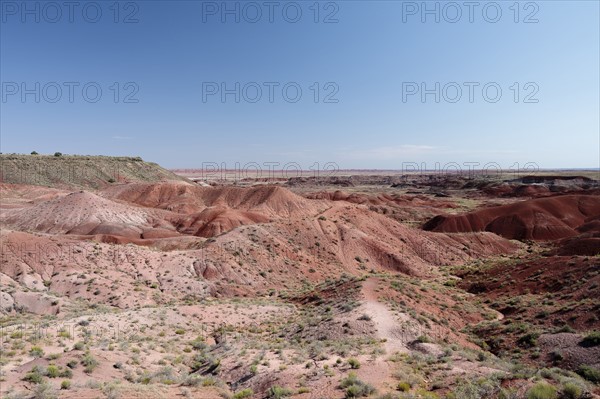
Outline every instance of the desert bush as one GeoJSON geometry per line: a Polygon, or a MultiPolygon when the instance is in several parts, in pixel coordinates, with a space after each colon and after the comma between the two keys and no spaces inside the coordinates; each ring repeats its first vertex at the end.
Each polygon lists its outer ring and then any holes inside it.
{"type": "Polygon", "coordinates": [[[577,385],[573,383],[569,382],[565,383],[562,389],[562,398],[567,399],[578,399],[582,396],[583,392],[583,390],[577,385]]]}
{"type": "Polygon", "coordinates": [[[233,399],[242,399],[251,397],[254,393],[252,389],[247,388],[237,392],[233,395],[233,399]]]}
{"type": "Polygon", "coordinates": [[[206,387],[209,386],[214,386],[217,384],[217,380],[209,376],[209,377],[204,378],[202,381],[202,386],[206,387]]]}
{"type": "Polygon", "coordinates": [[[346,388],[346,398],[356,398],[361,397],[363,396],[362,391],[362,387],[358,385],[350,385],[350,386],[346,388]]]}
{"type": "Polygon", "coordinates": [[[415,340],[421,343],[429,343],[431,342],[430,338],[424,335],[421,335],[415,340]]]}
{"type": "Polygon", "coordinates": [[[58,377],[60,373],[59,369],[56,365],[50,364],[46,369],[45,375],[49,377],[50,378],[54,378],[58,377]]]}
{"type": "Polygon", "coordinates": [[[555,399],[558,397],[556,388],[551,385],[544,382],[539,382],[534,386],[527,391],[526,398],[529,399],[555,399]]]}
{"type": "Polygon", "coordinates": [[[189,374],[182,378],[181,383],[182,386],[198,386],[202,384],[203,378],[200,376],[196,374],[189,374]]]}
{"type": "Polygon", "coordinates": [[[583,365],[578,368],[577,373],[585,379],[589,381],[597,384],[600,383],[600,370],[588,365],[583,365]]]}
{"type": "Polygon", "coordinates": [[[98,365],[98,361],[94,358],[90,352],[86,352],[86,354],[82,357],[81,364],[84,365],[84,372],[87,374],[91,374],[93,371],[98,365]]]}
{"type": "Polygon", "coordinates": [[[175,374],[174,376],[174,371],[171,367],[167,366],[165,366],[155,372],[151,375],[151,379],[160,383],[169,385],[174,383],[176,379],[175,374]]]}
{"type": "Polygon", "coordinates": [[[72,378],[73,374],[71,370],[72,369],[67,368],[66,369],[60,370],[58,377],[65,378],[72,378]]]}
{"type": "Polygon", "coordinates": [[[35,386],[32,390],[32,395],[31,399],[58,399],[55,389],[46,381],[45,381],[35,386]]]}
{"type": "Polygon", "coordinates": [[[410,390],[411,386],[408,382],[401,382],[397,384],[397,390],[403,392],[407,392],[410,390]]]}
{"type": "Polygon", "coordinates": [[[352,369],[359,369],[361,365],[359,360],[354,358],[350,358],[348,361],[348,363],[352,369]]]}
{"type": "Polygon", "coordinates": [[[74,350],[83,350],[85,345],[83,342],[79,341],[80,342],[76,342],[73,347],[74,350]]]}
{"type": "Polygon", "coordinates": [[[491,378],[479,378],[481,379],[464,381],[459,383],[448,397],[449,398],[464,399],[484,399],[494,397],[500,393],[501,391],[500,385],[498,380],[491,378]]]}
{"type": "Polygon", "coordinates": [[[268,398],[275,399],[279,399],[291,396],[293,393],[293,391],[284,387],[274,386],[269,389],[268,394],[268,398]]]}
{"type": "Polygon", "coordinates": [[[35,358],[41,358],[44,356],[44,352],[42,348],[38,346],[32,346],[29,352],[29,355],[35,358]]]}
{"type": "Polygon", "coordinates": [[[22,380],[36,384],[39,384],[43,382],[43,375],[42,371],[39,366],[35,366],[29,371],[31,372],[26,373],[22,380]]]}
{"type": "Polygon", "coordinates": [[[537,340],[539,336],[539,333],[535,332],[531,332],[524,335],[520,337],[517,341],[517,343],[521,346],[526,348],[530,348],[536,346],[537,344],[537,340]]]}
{"type": "Polygon", "coordinates": [[[345,394],[346,398],[353,398],[366,397],[372,394],[375,390],[375,388],[368,384],[358,379],[355,373],[351,372],[349,375],[340,382],[340,388],[345,389],[345,394]]]}
{"type": "Polygon", "coordinates": [[[418,385],[421,381],[421,378],[411,370],[399,370],[393,373],[393,377],[401,382],[405,382],[409,384],[411,386],[409,387],[414,387],[418,385]]]}
{"type": "Polygon", "coordinates": [[[106,397],[108,399],[117,399],[121,397],[120,391],[120,387],[115,383],[107,383],[102,389],[102,391],[106,397]]]}
{"type": "Polygon", "coordinates": [[[208,354],[202,353],[198,353],[200,354],[195,355],[190,366],[193,372],[197,371],[202,370],[203,374],[216,373],[220,366],[220,360],[208,354]]]}
{"type": "Polygon", "coordinates": [[[600,345],[600,331],[594,331],[585,336],[580,344],[583,346],[590,347],[596,346],[600,345]]]}
{"type": "Polygon", "coordinates": [[[71,385],[71,381],[67,380],[63,380],[61,383],[61,390],[66,390],[70,389],[71,385]]]}

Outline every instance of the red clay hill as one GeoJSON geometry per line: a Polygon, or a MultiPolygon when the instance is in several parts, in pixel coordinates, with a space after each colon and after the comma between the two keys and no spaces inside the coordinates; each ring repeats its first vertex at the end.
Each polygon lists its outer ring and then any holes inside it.
{"type": "Polygon", "coordinates": [[[509,239],[553,240],[577,236],[581,232],[597,227],[600,216],[600,196],[590,195],[564,195],[527,200],[505,205],[490,207],[459,215],[443,215],[437,216],[426,223],[423,228],[430,231],[451,233],[487,231],[495,233],[509,239]]]}

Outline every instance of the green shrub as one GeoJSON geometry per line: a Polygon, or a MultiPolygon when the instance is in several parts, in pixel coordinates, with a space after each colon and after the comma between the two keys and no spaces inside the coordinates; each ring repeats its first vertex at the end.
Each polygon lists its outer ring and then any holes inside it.
{"type": "Polygon", "coordinates": [[[553,386],[543,382],[540,382],[528,390],[526,396],[527,399],[558,399],[557,390],[553,386]]]}
{"type": "Polygon", "coordinates": [[[73,347],[74,350],[83,350],[85,345],[84,344],[84,343],[80,341],[80,342],[75,343],[73,347]]]}
{"type": "Polygon", "coordinates": [[[517,342],[520,346],[527,348],[529,348],[533,347],[537,345],[537,340],[539,336],[539,333],[535,332],[531,332],[533,333],[528,333],[519,338],[517,342]]]}
{"type": "Polygon", "coordinates": [[[581,365],[577,371],[577,373],[585,379],[589,381],[597,384],[600,383],[600,370],[590,366],[586,365],[581,365]]]}
{"type": "Polygon", "coordinates": [[[203,353],[199,353],[193,357],[191,367],[193,373],[202,369],[202,374],[215,374],[219,368],[221,363],[220,359],[216,358],[211,355],[203,353]]]}
{"type": "Polygon", "coordinates": [[[43,375],[39,367],[38,366],[34,366],[30,371],[30,372],[26,373],[22,380],[30,382],[35,384],[39,384],[42,383],[43,379],[43,375]]]}
{"type": "Polygon", "coordinates": [[[99,364],[97,360],[92,356],[90,352],[86,352],[81,361],[81,364],[84,365],[84,372],[87,374],[91,374],[93,371],[98,365],[99,364]]]}
{"type": "Polygon", "coordinates": [[[248,388],[237,392],[233,395],[233,399],[242,399],[251,397],[254,393],[252,389],[248,388]]]}
{"type": "Polygon", "coordinates": [[[352,369],[359,369],[361,365],[359,360],[354,358],[350,358],[348,361],[348,363],[352,369]]]}
{"type": "Polygon", "coordinates": [[[353,384],[346,388],[346,398],[357,398],[362,396],[362,390],[361,386],[353,384]]]}
{"type": "Polygon", "coordinates": [[[431,342],[430,338],[424,335],[420,335],[416,340],[421,343],[429,343],[431,342]]]}
{"type": "Polygon", "coordinates": [[[562,393],[562,398],[567,399],[578,399],[582,396],[583,390],[577,385],[573,383],[569,382],[568,382],[563,386],[562,393]]]}
{"type": "Polygon", "coordinates": [[[42,348],[38,346],[32,346],[29,352],[29,355],[35,358],[40,358],[44,356],[44,352],[42,348]]]}
{"type": "Polygon", "coordinates": [[[354,372],[350,372],[347,377],[341,380],[340,383],[340,388],[345,388],[358,382],[359,382],[357,375],[354,372]]]}
{"type": "Polygon", "coordinates": [[[68,339],[72,337],[68,331],[60,331],[57,333],[57,337],[64,338],[68,339]]]}
{"type": "Polygon", "coordinates": [[[349,375],[340,382],[340,388],[345,389],[345,394],[346,398],[355,398],[364,397],[368,396],[376,390],[370,385],[365,383],[357,378],[357,375],[352,371],[349,375]]]}
{"type": "Polygon", "coordinates": [[[596,346],[600,345],[600,331],[595,331],[590,333],[585,337],[584,337],[580,344],[583,346],[590,347],[596,346]]]}
{"type": "Polygon", "coordinates": [[[58,399],[56,392],[52,386],[46,381],[45,381],[35,386],[32,390],[32,399],[58,399]]]}
{"type": "Polygon", "coordinates": [[[449,399],[472,399],[503,398],[503,396],[497,396],[501,389],[499,380],[495,378],[479,378],[475,379],[469,379],[461,381],[456,385],[451,393],[446,397],[449,399]]]}
{"type": "Polygon", "coordinates": [[[274,386],[269,389],[268,394],[268,398],[277,399],[279,399],[287,397],[292,395],[293,393],[294,392],[287,388],[276,386],[274,386]]]}
{"type": "Polygon", "coordinates": [[[217,382],[214,378],[210,377],[205,377],[202,382],[202,386],[206,387],[211,386],[215,386],[217,382]]]}
{"type": "Polygon", "coordinates": [[[65,369],[60,371],[59,377],[64,378],[72,378],[73,374],[71,370],[72,369],[67,368],[65,369]]]}
{"type": "Polygon", "coordinates": [[[66,390],[70,389],[71,385],[71,381],[67,380],[63,380],[61,383],[61,390],[66,390]]]}
{"type": "Polygon", "coordinates": [[[408,382],[401,382],[397,384],[397,390],[403,392],[407,392],[410,390],[411,386],[408,382]]]}
{"type": "Polygon", "coordinates": [[[45,375],[49,377],[50,378],[55,378],[59,376],[60,371],[58,367],[55,365],[51,364],[47,367],[45,375]]]}
{"type": "Polygon", "coordinates": [[[200,376],[195,374],[190,374],[182,378],[181,385],[184,386],[198,386],[202,384],[203,380],[204,379],[200,376]]]}

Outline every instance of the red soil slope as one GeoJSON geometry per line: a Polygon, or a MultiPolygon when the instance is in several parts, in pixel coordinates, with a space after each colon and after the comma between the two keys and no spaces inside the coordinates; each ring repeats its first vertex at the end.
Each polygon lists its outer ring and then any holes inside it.
{"type": "Polygon", "coordinates": [[[283,188],[268,186],[245,188],[232,187],[206,188],[178,182],[167,182],[155,184],[132,184],[113,186],[98,195],[84,191],[67,194],[52,194],[49,201],[39,200],[35,202],[19,200],[24,189],[7,193],[13,205],[1,213],[0,220],[15,229],[57,234],[96,235],[108,238],[113,237],[135,239],[173,237],[180,234],[210,237],[218,235],[240,226],[296,217],[309,217],[329,208],[325,201],[311,200],[298,196],[283,188]]]}
{"type": "Polygon", "coordinates": [[[486,231],[493,232],[506,238],[516,239],[553,240],[579,235],[577,229],[600,215],[600,197],[584,195],[566,195],[528,200],[506,205],[487,208],[461,215],[437,216],[429,221],[422,227],[426,230],[441,232],[467,232],[486,231]]]}
{"type": "Polygon", "coordinates": [[[178,228],[183,234],[193,235],[203,237],[212,237],[216,236],[240,226],[268,222],[269,218],[262,214],[254,212],[234,210],[224,207],[211,207],[203,210],[202,212],[190,215],[180,220],[178,228]]]}
{"type": "Polygon", "coordinates": [[[323,201],[312,201],[299,196],[286,189],[275,186],[259,186],[247,188],[235,187],[200,187],[177,182],[166,182],[153,184],[129,184],[110,187],[101,192],[101,195],[107,198],[116,199],[147,207],[172,210],[176,212],[190,214],[204,211],[207,207],[219,207],[256,212],[268,217],[288,217],[315,213],[327,208],[323,201]]]}
{"type": "Polygon", "coordinates": [[[165,230],[166,237],[177,233],[166,220],[170,214],[166,211],[149,210],[108,200],[89,192],[81,191],[62,196],[21,209],[14,209],[3,214],[3,222],[20,230],[59,234],[76,234],[85,235],[108,234],[141,239],[144,233],[156,229],[165,230]]]}

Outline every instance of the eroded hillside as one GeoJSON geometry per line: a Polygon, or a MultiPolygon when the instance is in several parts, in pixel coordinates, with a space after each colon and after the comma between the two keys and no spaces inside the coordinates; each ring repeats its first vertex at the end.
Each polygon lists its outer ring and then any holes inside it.
{"type": "Polygon", "coordinates": [[[598,326],[598,264],[597,197],[580,188],[577,195],[551,194],[543,198],[499,197],[454,178],[443,188],[443,179],[435,178],[436,189],[428,192],[413,186],[377,186],[386,179],[368,179],[368,188],[356,184],[342,192],[336,187],[319,184],[309,191],[307,180],[298,191],[291,184],[199,185],[167,178],[158,182],[119,181],[73,190],[60,183],[53,187],[2,183],[0,288],[2,393],[11,396],[60,392],[60,397],[251,397],[341,398],[345,397],[422,398],[522,397],[537,384],[549,384],[559,395],[574,387],[587,398],[599,392],[594,383],[598,345],[594,339],[598,326]]]}

